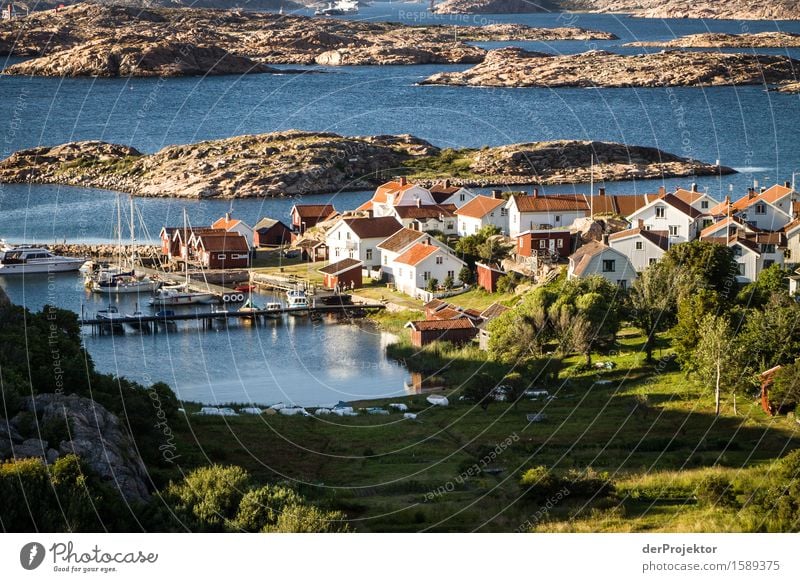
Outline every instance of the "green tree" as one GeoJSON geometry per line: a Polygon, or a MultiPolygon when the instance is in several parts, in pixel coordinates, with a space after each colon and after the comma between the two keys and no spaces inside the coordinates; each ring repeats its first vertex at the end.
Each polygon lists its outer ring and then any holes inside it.
{"type": "Polygon", "coordinates": [[[172,484],[165,490],[165,498],[174,506],[175,510],[186,515],[200,530],[222,531],[234,521],[241,501],[251,484],[249,473],[240,467],[212,465],[196,469],[187,475],[184,480],[176,484],[172,484]]]}
{"type": "Polygon", "coordinates": [[[447,290],[449,290],[453,288],[454,284],[454,280],[452,276],[451,275],[447,275],[444,280],[443,283],[443,287],[447,290]]]}
{"type": "Polygon", "coordinates": [[[644,270],[634,282],[628,296],[631,318],[643,332],[646,338],[644,347],[647,361],[652,362],[652,356],[655,344],[656,334],[667,329],[675,323],[679,294],[684,286],[683,280],[689,277],[682,268],[674,269],[667,268],[661,263],[657,263],[644,270]]]}
{"type": "Polygon", "coordinates": [[[439,283],[437,278],[431,278],[427,280],[426,290],[432,293],[435,292],[438,288],[438,283],[439,283]]]}
{"type": "Polygon", "coordinates": [[[480,405],[483,410],[486,411],[493,400],[492,394],[496,386],[492,377],[488,374],[483,372],[477,374],[470,379],[464,387],[464,397],[480,405]]]}
{"type": "Polygon", "coordinates": [[[678,299],[677,314],[677,321],[672,330],[673,345],[679,362],[687,370],[691,370],[691,358],[700,339],[699,331],[700,323],[707,314],[719,314],[721,307],[719,297],[714,290],[700,288],[678,299]]]}
{"type": "Polygon", "coordinates": [[[778,365],[792,363],[800,352],[800,307],[786,295],[773,295],[763,309],[752,309],[747,311],[744,324],[739,336],[750,372],[754,377],[765,370],[778,365]]]}
{"type": "Polygon", "coordinates": [[[749,307],[762,307],[767,304],[773,295],[788,296],[788,286],[787,277],[791,275],[791,270],[783,268],[780,264],[774,264],[761,271],[756,281],[747,285],[741,290],[737,296],[737,302],[749,307]]]}
{"type": "Polygon", "coordinates": [[[455,245],[454,250],[461,255],[471,268],[477,260],[482,259],[478,248],[485,243],[489,238],[501,234],[501,228],[491,225],[486,225],[480,229],[477,233],[465,236],[460,238],[455,245]]]}
{"type": "Polygon", "coordinates": [[[699,332],[699,341],[692,360],[692,368],[700,384],[705,387],[714,386],[715,415],[720,415],[721,392],[723,388],[734,390],[741,381],[743,372],[741,358],[741,350],[735,339],[734,332],[726,316],[707,314],[700,323],[699,332]]]}
{"type": "Polygon", "coordinates": [[[515,245],[506,242],[500,235],[493,235],[478,245],[476,250],[479,257],[484,261],[491,264],[498,263],[509,256],[515,245]]]}
{"type": "Polygon", "coordinates": [[[691,242],[672,245],[661,260],[667,269],[682,267],[692,276],[692,280],[702,287],[712,289],[717,292],[722,299],[727,300],[734,297],[737,289],[736,277],[737,267],[732,250],[727,246],[703,240],[696,240],[691,242]]]}
{"type": "Polygon", "coordinates": [[[262,531],[274,533],[342,533],[347,532],[349,528],[345,520],[345,516],[340,512],[325,511],[314,506],[304,505],[289,505],[281,512],[275,525],[266,527],[262,531]]]}
{"type": "Polygon", "coordinates": [[[475,272],[466,265],[462,267],[458,274],[458,278],[462,283],[466,285],[472,285],[475,281],[475,272]]]}
{"type": "Polygon", "coordinates": [[[769,398],[771,406],[780,413],[795,411],[800,401],[800,362],[795,362],[784,366],[776,373],[773,379],[773,384],[769,392],[769,398]]]}

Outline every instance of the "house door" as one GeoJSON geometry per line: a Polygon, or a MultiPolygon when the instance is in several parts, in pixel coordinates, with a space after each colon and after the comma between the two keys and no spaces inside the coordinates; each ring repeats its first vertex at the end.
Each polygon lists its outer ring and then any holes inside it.
{"type": "Polygon", "coordinates": [[[551,254],[555,253],[556,243],[555,239],[551,239],[553,238],[549,239],[549,250],[551,254]]]}

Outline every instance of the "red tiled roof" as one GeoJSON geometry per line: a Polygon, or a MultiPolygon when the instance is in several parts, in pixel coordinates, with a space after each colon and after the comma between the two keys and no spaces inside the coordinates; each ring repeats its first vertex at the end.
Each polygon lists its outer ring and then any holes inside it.
{"type": "Polygon", "coordinates": [[[226,233],[221,235],[213,234],[201,234],[197,236],[200,243],[207,252],[249,252],[249,243],[245,237],[237,233],[226,233]]]}
{"type": "Polygon", "coordinates": [[[418,331],[443,331],[457,329],[469,329],[475,327],[470,318],[462,317],[458,319],[442,320],[433,320],[411,321],[407,325],[418,331]]]}
{"type": "Polygon", "coordinates": [[[464,317],[463,313],[449,306],[443,308],[436,311],[432,314],[430,319],[447,320],[455,319],[459,318],[464,317]]]}
{"type": "Polygon", "coordinates": [[[463,206],[455,211],[456,215],[474,218],[481,218],[505,203],[506,200],[480,195],[474,198],[463,206]]]}
{"type": "Polygon", "coordinates": [[[241,220],[235,219],[230,219],[226,217],[222,217],[212,224],[210,228],[218,229],[222,229],[227,231],[235,227],[241,223],[241,220]]]}
{"type": "Polygon", "coordinates": [[[413,266],[414,266],[433,254],[438,250],[441,250],[435,245],[429,244],[417,243],[394,260],[396,262],[413,266]]]}
{"type": "Polygon", "coordinates": [[[580,210],[589,211],[589,204],[583,199],[573,195],[536,195],[532,196],[522,195],[514,195],[513,198],[520,212],[540,212],[561,211],[580,210]]]}

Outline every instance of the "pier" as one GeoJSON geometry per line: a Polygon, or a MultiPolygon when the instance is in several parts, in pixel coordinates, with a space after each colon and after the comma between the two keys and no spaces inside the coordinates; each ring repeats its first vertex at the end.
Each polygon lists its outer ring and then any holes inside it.
{"type": "Polygon", "coordinates": [[[125,316],[119,315],[112,319],[83,317],[78,320],[82,327],[90,327],[93,334],[113,333],[113,327],[118,328],[125,324],[145,332],[156,331],[159,324],[166,326],[182,321],[196,321],[202,323],[202,329],[211,329],[215,321],[226,324],[230,321],[239,321],[262,322],[289,315],[314,317],[315,315],[332,314],[338,314],[347,317],[362,317],[368,313],[385,309],[384,304],[376,304],[327,305],[308,307],[286,307],[271,310],[263,309],[258,309],[247,311],[200,311],[177,313],[164,312],[159,314],[135,316],[125,316]]]}

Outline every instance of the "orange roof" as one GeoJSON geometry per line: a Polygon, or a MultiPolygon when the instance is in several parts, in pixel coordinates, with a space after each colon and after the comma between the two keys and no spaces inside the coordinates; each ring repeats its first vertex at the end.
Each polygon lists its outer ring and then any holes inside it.
{"type": "Polygon", "coordinates": [[[434,245],[422,243],[417,243],[401,255],[395,259],[395,262],[415,266],[428,257],[435,253],[440,248],[434,245]]]}
{"type": "Polygon", "coordinates": [[[501,205],[505,204],[506,200],[487,196],[479,195],[474,198],[456,211],[455,214],[473,218],[481,218],[501,205]]]}
{"type": "Polygon", "coordinates": [[[760,194],[759,198],[765,201],[773,204],[779,200],[792,192],[792,189],[779,184],[775,184],[760,194]]]}
{"type": "Polygon", "coordinates": [[[239,220],[226,217],[222,217],[212,224],[211,228],[229,230],[235,227],[242,222],[239,220]]]}
{"type": "Polygon", "coordinates": [[[373,202],[372,200],[368,200],[356,208],[356,211],[368,211],[373,209],[373,202]]]}
{"type": "Polygon", "coordinates": [[[705,195],[705,193],[696,191],[688,190],[682,188],[678,188],[674,193],[677,198],[687,204],[691,205],[705,195]]]}
{"type": "Polygon", "coordinates": [[[388,194],[397,194],[414,187],[414,184],[407,182],[404,184],[399,181],[393,180],[379,186],[376,190],[371,200],[373,202],[386,203],[388,199],[388,194]]]}
{"type": "MultiPolygon", "coordinates": [[[[792,189],[779,184],[775,184],[763,192],[758,193],[751,190],[744,196],[734,202],[730,203],[731,210],[735,212],[744,210],[759,201],[765,202],[773,204],[779,200],[792,192],[792,189]]],[[[711,214],[723,214],[727,213],[727,201],[723,201],[708,212],[711,214]]]]}

